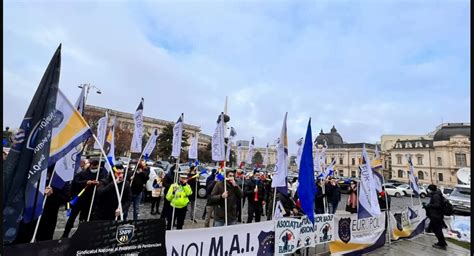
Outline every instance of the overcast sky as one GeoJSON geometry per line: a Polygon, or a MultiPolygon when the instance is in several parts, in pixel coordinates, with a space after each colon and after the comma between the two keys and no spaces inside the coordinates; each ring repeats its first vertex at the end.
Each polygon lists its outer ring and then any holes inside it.
{"type": "Polygon", "coordinates": [[[223,111],[225,96],[229,97],[228,112],[239,139],[248,140],[254,135],[257,147],[274,141],[279,135],[284,115],[287,110],[290,153],[296,152],[296,140],[305,134],[308,118],[312,118],[313,137],[322,129],[327,133],[334,124],[345,141],[375,143],[384,134],[427,134],[442,122],[470,122],[470,4],[468,0],[444,1],[341,1],[266,1],[245,1],[226,3],[196,0],[167,3],[163,1],[5,1],[4,6],[4,126],[15,128],[19,126],[46,67],[59,43],[63,43],[60,87],[73,103],[81,90],[76,87],[82,83],[92,83],[102,90],[102,95],[89,94],[88,103],[133,114],[141,97],[145,98],[144,115],[174,121],[184,111],[185,122],[200,126],[205,134],[212,134],[218,114],[223,111]]]}

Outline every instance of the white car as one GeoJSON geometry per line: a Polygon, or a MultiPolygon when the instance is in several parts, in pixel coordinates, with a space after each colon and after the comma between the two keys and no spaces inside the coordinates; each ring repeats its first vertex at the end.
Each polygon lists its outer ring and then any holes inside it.
{"type": "MultiPolygon", "coordinates": [[[[402,189],[404,193],[404,195],[409,196],[413,194],[413,192],[409,185],[408,184],[405,184],[397,186],[397,188],[402,189]]],[[[427,196],[427,192],[425,188],[423,186],[419,186],[420,192],[420,197],[423,198],[427,196]]]]}
{"type": "Polygon", "coordinates": [[[390,196],[394,196],[398,198],[402,197],[404,195],[404,191],[402,189],[398,188],[393,185],[389,184],[384,184],[386,194],[390,196]]]}

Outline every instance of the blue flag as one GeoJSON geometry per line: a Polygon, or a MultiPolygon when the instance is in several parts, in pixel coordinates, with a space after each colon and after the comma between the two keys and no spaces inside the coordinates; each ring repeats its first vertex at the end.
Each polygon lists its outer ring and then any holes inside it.
{"type": "Polygon", "coordinates": [[[51,144],[53,127],[61,120],[62,116],[55,108],[58,91],[58,86],[60,74],[61,58],[61,44],[57,49],[46,70],[28,108],[7,158],[3,165],[3,180],[4,184],[3,197],[4,202],[3,209],[4,216],[3,223],[4,244],[8,244],[14,241],[17,235],[20,222],[28,223],[38,218],[42,211],[43,196],[44,192],[51,144]]]}
{"type": "Polygon", "coordinates": [[[299,182],[298,188],[297,190],[302,209],[307,216],[310,221],[314,224],[314,200],[317,189],[314,182],[314,172],[313,153],[312,151],[313,147],[312,140],[311,123],[311,119],[309,119],[307,131],[303,147],[300,164],[300,168],[298,180],[299,182]]]}

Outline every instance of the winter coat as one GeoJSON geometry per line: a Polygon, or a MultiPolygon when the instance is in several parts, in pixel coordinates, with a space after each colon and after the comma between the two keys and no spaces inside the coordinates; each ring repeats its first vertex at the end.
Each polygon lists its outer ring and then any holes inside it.
{"type": "MultiPolygon", "coordinates": [[[[225,220],[225,199],[221,196],[224,192],[224,185],[223,181],[219,181],[214,187],[211,193],[210,204],[214,206],[215,219],[221,221],[225,220]]],[[[242,193],[241,189],[237,186],[234,187],[230,182],[227,182],[226,187],[228,192],[227,203],[227,215],[228,221],[233,221],[237,220],[237,203],[242,197],[242,193]]]]}

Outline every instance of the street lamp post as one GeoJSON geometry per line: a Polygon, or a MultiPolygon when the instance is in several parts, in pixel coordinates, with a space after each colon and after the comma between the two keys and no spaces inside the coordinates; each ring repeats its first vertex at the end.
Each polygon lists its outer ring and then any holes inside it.
{"type": "Polygon", "coordinates": [[[89,83],[86,84],[82,84],[77,87],[82,89],[85,85],[86,89],[85,94],[84,105],[86,105],[87,99],[89,92],[89,91],[91,88],[95,89],[97,94],[101,94],[101,92],[100,88],[99,88],[94,85],[92,85],[89,83]]]}

